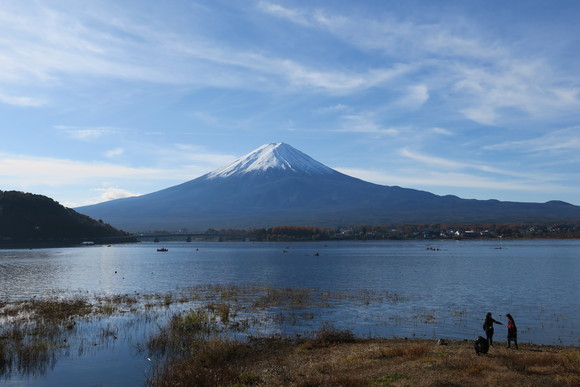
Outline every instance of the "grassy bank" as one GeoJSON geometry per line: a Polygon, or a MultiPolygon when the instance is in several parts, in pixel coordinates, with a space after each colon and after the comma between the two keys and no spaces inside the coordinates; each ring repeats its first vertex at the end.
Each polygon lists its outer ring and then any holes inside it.
{"type": "Polygon", "coordinates": [[[212,335],[209,320],[197,313],[175,316],[166,329],[149,340],[149,351],[165,354],[147,383],[154,387],[177,386],[428,386],[481,386],[500,385],[523,386],[580,386],[580,348],[521,344],[518,350],[505,348],[499,343],[486,355],[477,356],[470,341],[446,341],[367,338],[357,338],[349,330],[338,330],[328,325],[309,335],[290,338],[281,336],[263,337],[240,341],[212,335]]]}
{"type": "MultiPolygon", "coordinates": [[[[521,344],[518,350],[504,348],[504,343],[497,343],[487,355],[476,356],[472,341],[449,341],[367,338],[356,337],[350,330],[337,329],[327,322],[315,331],[291,336],[280,335],[256,336],[249,334],[240,339],[239,332],[247,332],[252,325],[241,325],[227,302],[207,305],[177,313],[147,341],[147,349],[155,364],[147,384],[154,387],[177,386],[440,386],[487,386],[491,385],[542,386],[580,385],[580,348],[521,344]]],[[[283,290],[269,290],[257,305],[305,307],[312,300],[310,291],[287,289],[283,290]]],[[[232,294],[228,294],[225,299],[232,300],[232,294]]]]}
{"type": "Polygon", "coordinates": [[[293,340],[278,338],[264,338],[246,343],[223,340],[211,340],[199,345],[194,354],[170,360],[149,383],[154,386],[387,386],[481,386],[500,385],[523,386],[580,386],[580,349],[549,346],[521,345],[519,351],[501,347],[493,348],[488,355],[476,356],[470,342],[452,341],[440,346],[434,341],[391,339],[367,339],[341,338],[342,334],[332,335],[329,340],[323,332],[320,336],[307,339],[293,340]]]}

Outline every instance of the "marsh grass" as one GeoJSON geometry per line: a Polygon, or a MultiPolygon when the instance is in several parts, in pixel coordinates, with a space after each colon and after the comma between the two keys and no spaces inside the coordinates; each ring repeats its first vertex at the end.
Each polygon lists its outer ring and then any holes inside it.
{"type": "Polygon", "coordinates": [[[33,302],[33,309],[35,309],[38,317],[44,320],[64,320],[72,317],[88,315],[91,311],[91,305],[84,299],[76,298],[71,300],[63,300],[53,301],[55,300],[37,301],[33,302]]]}
{"type": "MultiPolygon", "coordinates": [[[[0,301],[0,377],[8,378],[15,372],[25,375],[40,375],[48,371],[65,352],[84,356],[93,346],[130,334],[131,324],[118,325],[120,315],[123,321],[139,320],[141,324],[148,324],[148,334],[137,348],[153,360],[147,383],[153,386],[254,386],[358,386],[515,385],[580,385],[580,349],[520,344],[520,351],[496,347],[486,356],[475,356],[471,342],[450,341],[448,346],[438,346],[434,340],[373,339],[356,337],[351,330],[338,328],[328,323],[315,327],[317,319],[325,313],[324,308],[360,304],[400,302],[404,297],[394,294],[363,291],[354,294],[322,292],[316,289],[274,289],[249,285],[239,286],[213,285],[177,290],[169,294],[89,295],[70,294],[66,297],[56,294],[41,300],[13,301],[0,301]],[[312,327],[309,331],[286,330],[289,326],[312,327]],[[280,334],[289,331],[296,332],[291,335],[280,334]]],[[[435,315],[420,314],[415,320],[428,320],[435,315]]],[[[386,320],[391,324],[399,323],[394,315],[386,320]]]]}
{"type": "Polygon", "coordinates": [[[14,372],[25,375],[37,375],[42,374],[53,367],[57,360],[56,351],[62,347],[62,337],[74,329],[76,319],[85,317],[92,313],[92,308],[85,298],[74,297],[69,299],[50,298],[9,303],[4,302],[0,312],[0,321],[4,319],[4,323],[0,326],[0,376],[6,376],[14,372]]]}
{"type": "Polygon", "coordinates": [[[28,374],[33,375],[42,373],[54,365],[56,358],[49,342],[45,338],[39,337],[38,332],[32,332],[30,328],[25,325],[20,327],[12,327],[8,330],[4,330],[0,336],[0,376],[5,375],[9,375],[13,370],[17,370],[20,374],[28,374]]]}
{"type": "Polygon", "coordinates": [[[5,303],[0,309],[0,317],[8,321],[21,319],[51,323],[56,323],[61,322],[67,319],[86,315],[90,314],[92,310],[90,305],[87,300],[79,297],[75,297],[71,299],[50,299],[23,301],[9,303],[5,303]]]}

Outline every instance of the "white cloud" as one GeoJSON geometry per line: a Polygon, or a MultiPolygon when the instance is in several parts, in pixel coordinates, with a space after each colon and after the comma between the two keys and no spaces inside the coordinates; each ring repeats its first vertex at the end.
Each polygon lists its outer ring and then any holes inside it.
{"type": "Polygon", "coordinates": [[[192,171],[199,171],[200,175],[228,164],[239,157],[233,155],[209,152],[203,147],[187,144],[175,144],[174,146],[161,148],[157,147],[152,148],[147,151],[159,159],[163,165],[189,165],[192,171]]]}
{"type": "Polygon", "coordinates": [[[526,193],[544,193],[565,192],[573,190],[564,184],[552,181],[551,179],[543,180],[508,180],[486,176],[479,176],[475,174],[466,173],[430,171],[425,169],[411,169],[403,170],[393,173],[386,173],[382,171],[352,168],[334,168],[345,174],[359,178],[363,180],[383,185],[394,185],[408,188],[413,186],[417,189],[426,189],[434,187],[447,187],[451,188],[448,192],[453,192],[453,188],[471,189],[501,191],[499,192],[515,191],[526,193]]]}
{"type": "Polygon", "coordinates": [[[544,152],[567,152],[577,152],[580,148],[580,127],[576,126],[569,128],[555,130],[544,135],[524,140],[509,141],[497,144],[485,146],[483,149],[490,150],[516,150],[521,152],[546,154],[544,152]]]}
{"type": "Polygon", "coordinates": [[[122,148],[114,148],[116,149],[112,149],[104,153],[107,158],[115,158],[120,156],[124,153],[124,149],[122,148]]]}
{"type": "Polygon", "coordinates": [[[319,114],[324,114],[338,112],[349,110],[349,106],[342,104],[337,104],[335,105],[327,106],[316,109],[315,112],[319,114]]]}
{"type": "Polygon", "coordinates": [[[453,161],[438,157],[424,155],[422,154],[410,151],[407,147],[400,150],[400,154],[405,157],[428,165],[433,166],[442,167],[452,169],[457,169],[466,168],[468,165],[464,163],[453,161]]]}
{"type": "Polygon", "coordinates": [[[396,107],[405,109],[414,110],[419,109],[424,103],[428,101],[429,97],[429,90],[426,84],[419,84],[417,85],[408,86],[405,91],[405,95],[393,104],[396,107]]]}
{"type": "MultiPolygon", "coordinates": [[[[402,156],[425,165],[429,170],[434,172],[438,169],[451,170],[458,170],[473,171],[472,173],[484,172],[487,178],[491,175],[495,175],[498,179],[508,177],[513,180],[514,178],[523,181],[564,181],[568,178],[563,175],[555,175],[557,174],[547,175],[540,172],[536,173],[519,170],[516,171],[499,168],[486,164],[474,162],[464,162],[446,159],[441,157],[431,156],[412,151],[407,148],[402,148],[399,153],[402,156]]],[[[439,172],[442,173],[449,173],[447,172],[439,172]]]]}
{"type": "Polygon", "coordinates": [[[92,182],[96,179],[161,180],[171,179],[171,171],[152,168],[137,168],[99,162],[86,162],[62,159],[37,157],[22,155],[13,155],[0,153],[0,178],[4,183],[21,186],[43,185],[54,186],[92,182]]]}
{"type": "Polygon", "coordinates": [[[142,194],[134,193],[130,192],[124,189],[113,187],[109,187],[107,188],[102,188],[94,189],[94,191],[101,192],[99,198],[94,203],[102,202],[107,201],[123,198],[138,196],[142,194]]]}
{"type": "MultiPolygon", "coordinates": [[[[177,33],[152,19],[149,25],[135,22],[128,13],[114,13],[101,9],[97,12],[89,13],[80,10],[43,6],[22,13],[17,7],[0,10],[0,23],[4,23],[3,30],[10,39],[0,40],[0,80],[30,84],[39,81],[46,85],[58,85],[66,76],[96,77],[169,84],[184,84],[232,88],[290,90],[314,89],[325,93],[344,94],[381,85],[412,70],[411,64],[353,70],[331,66],[305,65],[288,57],[287,53],[269,53],[262,50],[242,49],[224,42],[211,40],[200,35],[177,33]]],[[[301,13],[273,4],[261,3],[261,9],[298,21],[301,13]]]]}
{"type": "Polygon", "coordinates": [[[465,117],[475,122],[486,125],[495,125],[498,119],[498,115],[495,108],[489,106],[482,105],[461,109],[459,110],[465,117]]]}
{"type": "MultiPolygon", "coordinates": [[[[513,113],[509,108],[532,118],[555,116],[564,112],[573,113],[580,109],[580,90],[577,85],[577,73],[564,73],[555,69],[549,58],[543,57],[541,52],[525,52],[522,47],[507,40],[498,40],[496,36],[483,30],[477,21],[459,14],[453,15],[454,22],[438,23],[421,22],[421,18],[404,19],[388,12],[372,15],[353,14],[348,17],[326,10],[309,11],[307,7],[299,8],[283,7],[284,12],[269,9],[270,14],[313,28],[319,28],[339,39],[369,54],[381,54],[403,65],[414,64],[413,79],[421,81],[419,85],[409,88],[406,95],[399,102],[400,107],[416,109],[422,106],[431,95],[443,94],[450,109],[461,112],[467,119],[486,125],[497,125],[513,113]]],[[[349,90],[355,89],[351,84],[349,90]]]]}
{"type": "Polygon", "coordinates": [[[452,136],[453,134],[453,132],[444,128],[436,127],[430,129],[434,133],[443,135],[448,136],[452,136]]]}
{"type": "Polygon", "coordinates": [[[278,75],[282,77],[287,77],[291,86],[299,89],[310,88],[333,94],[343,95],[366,89],[376,87],[384,84],[412,71],[416,67],[411,64],[405,65],[397,64],[390,68],[369,69],[361,72],[351,72],[331,70],[321,70],[311,69],[289,60],[275,60],[269,62],[269,66],[275,66],[270,71],[275,70],[278,75]]]}
{"type": "Polygon", "coordinates": [[[110,134],[118,133],[119,129],[114,128],[110,127],[79,127],[59,125],[54,127],[67,135],[72,138],[79,140],[91,140],[110,134]]]}
{"type": "MultiPolygon", "coordinates": [[[[558,74],[545,61],[534,58],[518,61],[509,46],[504,46],[469,27],[470,21],[461,19],[455,23],[427,23],[411,19],[404,20],[386,12],[375,15],[344,15],[326,10],[283,6],[277,3],[262,1],[256,4],[263,13],[309,27],[315,33],[321,30],[366,53],[386,56],[385,65],[376,67],[354,67],[309,61],[308,65],[291,57],[291,53],[279,53],[265,49],[242,48],[170,26],[143,14],[138,16],[121,8],[93,7],[90,13],[83,9],[61,7],[48,3],[31,7],[15,5],[5,6],[0,12],[0,22],[5,39],[0,39],[0,80],[11,82],[58,84],[67,76],[89,76],[170,84],[183,84],[235,88],[279,90],[297,90],[312,89],[326,93],[343,95],[387,84],[412,72],[416,77],[399,104],[410,109],[418,109],[432,96],[454,87],[454,110],[463,112],[468,119],[487,124],[497,124],[503,107],[517,108],[529,115],[548,114],[564,109],[572,110],[580,107],[580,92],[574,77],[558,74]]],[[[5,96],[5,102],[26,106],[37,106],[43,102],[33,98],[5,96]]]]}
{"type": "Polygon", "coordinates": [[[128,196],[140,195],[136,192],[152,192],[196,178],[232,161],[234,156],[214,154],[203,152],[198,148],[185,145],[181,145],[156,154],[159,163],[169,167],[135,167],[103,162],[79,161],[64,159],[0,153],[0,184],[3,188],[40,193],[49,191],[54,193],[57,186],[59,191],[54,196],[59,196],[68,191],[83,192],[75,197],[65,198],[61,201],[70,208],[128,196]],[[86,199],[86,192],[92,191],[102,192],[100,196],[86,199]],[[104,188],[94,188],[96,184],[104,188]]]}
{"type": "Polygon", "coordinates": [[[215,125],[219,123],[219,118],[213,115],[200,111],[195,111],[189,114],[193,117],[206,124],[213,125],[215,125]]]}
{"type": "Polygon", "coordinates": [[[506,115],[504,108],[516,109],[522,114],[535,118],[547,118],[567,112],[572,113],[580,109],[580,100],[577,86],[565,88],[561,86],[561,76],[555,75],[549,65],[541,60],[530,60],[524,61],[506,56],[492,63],[462,64],[456,66],[458,81],[452,86],[458,98],[464,98],[466,107],[460,110],[468,118],[476,122],[492,125],[497,125],[506,115]]]}
{"type": "Polygon", "coordinates": [[[38,107],[42,106],[46,104],[44,100],[29,97],[17,96],[13,96],[2,94],[0,94],[0,102],[10,105],[21,107],[38,107]]]}
{"type": "Polygon", "coordinates": [[[258,4],[258,8],[263,11],[272,15],[278,17],[300,24],[309,25],[310,23],[306,16],[303,12],[297,10],[284,7],[280,5],[264,1],[260,1],[258,4]]]}
{"type": "Polygon", "coordinates": [[[373,113],[369,112],[365,113],[346,115],[341,117],[343,120],[342,129],[336,130],[342,132],[365,133],[376,135],[381,135],[396,136],[402,133],[407,133],[412,131],[411,126],[396,126],[386,127],[379,124],[377,119],[373,113]]]}

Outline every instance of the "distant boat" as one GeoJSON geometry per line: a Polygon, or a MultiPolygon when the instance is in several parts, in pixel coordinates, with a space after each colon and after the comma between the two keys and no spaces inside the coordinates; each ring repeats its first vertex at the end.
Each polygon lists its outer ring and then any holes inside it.
{"type": "Polygon", "coordinates": [[[160,248],[156,250],[159,252],[167,252],[168,250],[169,249],[162,247],[164,248],[160,248]]]}
{"type": "Polygon", "coordinates": [[[92,241],[85,241],[81,243],[86,246],[90,245],[94,245],[94,242],[92,241]]]}

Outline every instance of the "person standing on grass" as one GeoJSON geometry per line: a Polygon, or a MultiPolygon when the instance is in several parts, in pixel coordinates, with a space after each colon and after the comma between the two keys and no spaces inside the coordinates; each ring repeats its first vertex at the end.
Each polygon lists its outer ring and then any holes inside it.
{"type": "Polygon", "coordinates": [[[508,320],[507,328],[508,330],[507,339],[508,343],[507,348],[510,348],[511,342],[512,341],[514,342],[516,350],[517,348],[518,350],[517,337],[517,329],[516,325],[512,316],[508,313],[506,316],[508,320]]]}
{"type": "Polygon", "coordinates": [[[498,324],[503,325],[502,323],[493,319],[492,314],[491,312],[487,312],[485,320],[483,324],[483,330],[485,331],[486,335],[488,341],[490,346],[493,346],[494,323],[498,324]]]}

